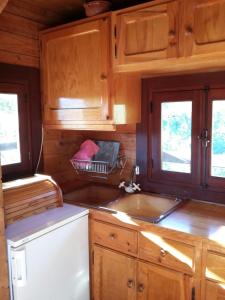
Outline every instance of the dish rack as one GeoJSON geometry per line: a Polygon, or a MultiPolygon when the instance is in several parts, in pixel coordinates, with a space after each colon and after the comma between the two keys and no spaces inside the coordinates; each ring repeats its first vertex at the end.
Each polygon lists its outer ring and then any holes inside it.
{"type": "Polygon", "coordinates": [[[125,156],[120,156],[112,163],[105,161],[85,160],[71,159],[70,161],[77,174],[85,174],[94,177],[102,178],[105,179],[116,170],[120,169],[120,175],[125,167],[127,160],[125,156]]]}

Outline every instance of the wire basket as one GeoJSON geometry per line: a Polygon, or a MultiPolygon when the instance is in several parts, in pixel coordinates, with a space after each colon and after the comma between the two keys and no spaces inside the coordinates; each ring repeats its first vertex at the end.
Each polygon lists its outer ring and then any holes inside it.
{"type": "Polygon", "coordinates": [[[108,162],[102,161],[91,161],[85,160],[71,159],[70,161],[72,165],[77,173],[78,174],[87,174],[94,177],[105,178],[115,170],[117,169],[121,169],[121,173],[122,172],[126,164],[126,157],[122,156],[115,160],[113,164],[108,162]]]}

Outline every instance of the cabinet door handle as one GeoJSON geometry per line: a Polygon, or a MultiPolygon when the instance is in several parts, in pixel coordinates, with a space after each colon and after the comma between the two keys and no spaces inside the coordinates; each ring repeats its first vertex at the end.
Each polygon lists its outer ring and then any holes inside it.
{"type": "Polygon", "coordinates": [[[173,38],[177,35],[176,34],[175,30],[170,30],[169,32],[169,36],[172,38],[173,38]]]}
{"type": "Polygon", "coordinates": [[[101,74],[100,78],[102,79],[100,80],[106,80],[107,79],[107,75],[105,74],[101,74]]]}
{"type": "Polygon", "coordinates": [[[111,240],[115,240],[116,238],[116,234],[114,233],[110,233],[109,237],[111,240]]]}
{"type": "Polygon", "coordinates": [[[195,300],[195,287],[192,288],[192,293],[191,300],[195,300]]]}
{"type": "Polygon", "coordinates": [[[145,289],[144,284],[140,283],[138,286],[138,292],[142,293],[144,290],[145,289]]]}
{"type": "Polygon", "coordinates": [[[134,285],[134,280],[130,279],[127,281],[127,287],[129,288],[133,288],[135,284],[134,285]]]}
{"type": "Polygon", "coordinates": [[[187,25],[185,29],[185,34],[188,35],[192,34],[193,32],[193,28],[189,25],[187,25]]]}
{"type": "Polygon", "coordinates": [[[162,249],[161,248],[160,253],[161,257],[165,257],[168,253],[166,250],[162,249]]]}

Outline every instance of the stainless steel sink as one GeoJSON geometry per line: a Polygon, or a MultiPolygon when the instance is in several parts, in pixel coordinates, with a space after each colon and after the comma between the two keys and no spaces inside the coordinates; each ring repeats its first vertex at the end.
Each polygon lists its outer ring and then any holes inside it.
{"type": "Polygon", "coordinates": [[[184,203],[184,200],[171,198],[167,197],[157,196],[152,194],[144,193],[138,194],[128,194],[110,203],[105,205],[105,208],[114,211],[119,211],[125,213],[130,216],[146,221],[154,223],[158,223],[161,220],[167,216],[179,206],[184,203]]]}
{"type": "Polygon", "coordinates": [[[92,184],[78,189],[70,193],[64,195],[64,201],[71,204],[84,206],[89,207],[97,208],[103,210],[113,213],[122,212],[132,217],[143,220],[148,222],[157,223],[168,215],[182,204],[185,200],[176,199],[148,193],[126,194],[121,190],[114,188],[110,186],[92,184]]]}

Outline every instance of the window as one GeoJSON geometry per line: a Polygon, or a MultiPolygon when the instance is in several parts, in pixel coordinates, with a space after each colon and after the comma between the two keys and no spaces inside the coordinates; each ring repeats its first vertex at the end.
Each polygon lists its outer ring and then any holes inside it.
{"type": "Polygon", "coordinates": [[[40,150],[41,140],[41,109],[40,98],[39,75],[39,70],[33,68],[16,66],[4,64],[0,64],[0,153],[3,181],[6,181],[32,175],[35,172],[40,150]]]}
{"type": "Polygon", "coordinates": [[[30,133],[30,120],[29,115],[28,104],[26,101],[26,90],[25,86],[18,84],[0,84],[0,145],[1,163],[3,171],[3,175],[6,172],[11,175],[20,173],[21,174],[28,172],[29,174],[31,171],[31,156],[30,133]]]}
{"type": "Polygon", "coordinates": [[[194,198],[225,203],[225,84],[225,73],[217,73],[213,74],[197,75],[154,79],[143,79],[143,85],[142,118],[143,122],[137,132],[137,162],[140,167],[141,174],[140,179],[144,190],[159,193],[173,194],[177,196],[194,198]]]}
{"type": "Polygon", "coordinates": [[[17,163],[21,163],[20,139],[19,132],[19,122],[18,99],[18,95],[10,93],[0,93],[0,143],[1,165],[3,166],[17,163]]]}

